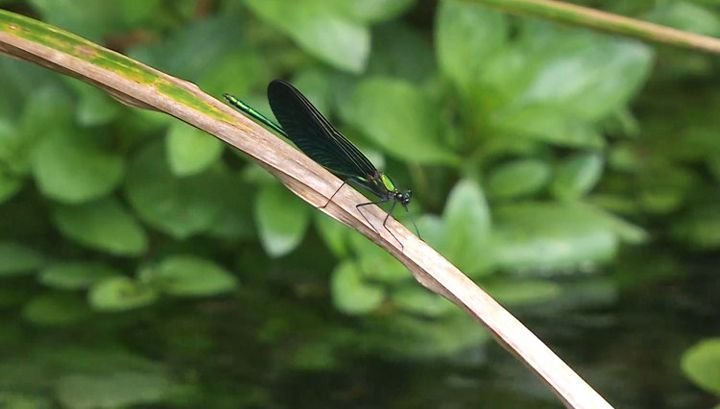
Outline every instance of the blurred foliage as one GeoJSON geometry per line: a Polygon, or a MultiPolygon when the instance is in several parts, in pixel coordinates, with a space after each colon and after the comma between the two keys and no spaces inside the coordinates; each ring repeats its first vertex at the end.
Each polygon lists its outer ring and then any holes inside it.
{"type": "Polygon", "coordinates": [[[682,361],[682,367],[687,376],[704,389],[708,390],[716,395],[720,396],[720,338],[705,339],[685,352],[682,361]]]}
{"type": "MultiPolygon", "coordinates": [[[[524,18],[512,18],[470,2],[273,0],[221,1],[118,1],[5,0],[0,6],[41,19],[120,51],[168,73],[192,81],[214,96],[229,91],[268,114],[264,88],[271,78],[289,78],[401,186],[412,187],[422,236],[507,306],[562,311],[614,303],[618,289],[637,287],[678,275],[675,262],[650,249],[657,241],[697,255],[720,249],[720,116],[717,59],[524,18]],[[629,247],[646,255],[639,258],[617,257],[629,247]],[[601,267],[613,261],[618,274],[600,275],[601,267]]],[[[5,57],[0,60],[0,304],[0,407],[18,408],[119,408],[162,403],[176,407],[236,408],[272,405],[273,380],[286,370],[326,370],[346,365],[356,354],[425,361],[482,351],[489,337],[458,308],[421,288],[398,262],[367,240],[310,208],[247,159],[216,140],[169,117],[122,106],[96,88],[5,57]],[[227,371],[227,381],[207,378],[216,371],[227,371]]],[[[706,34],[720,35],[720,7],[716,1],[660,1],[602,2],[610,10],[706,34]]],[[[688,351],[682,365],[691,380],[718,394],[717,346],[709,340],[688,351]]]]}

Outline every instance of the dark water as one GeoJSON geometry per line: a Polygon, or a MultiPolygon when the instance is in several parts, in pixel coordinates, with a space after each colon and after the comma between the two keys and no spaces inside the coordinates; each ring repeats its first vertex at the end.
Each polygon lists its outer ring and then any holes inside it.
{"type": "MultiPolygon", "coordinates": [[[[236,297],[190,302],[181,299],[131,313],[103,315],[73,326],[49,328],[29,326],[9,309],[0,323],[0,390],[46,397],[53,404],[37,408],[58,408],[55,381],[62,375],[88,367],[73,355],[107,367],[107,347],[120,345],[132,355],[167,369],[178,386],[170,398],[135,408],[328,408],[562,408],[561,404],[524,366],[492,341],[480,342],[452,357],[418,360],[403,359],[361,348],[364,321],[336,313],[329,305],[324,279],[320,276],[303,284],[304,296],[284,286],[263,294],[261,285],[245,285],[236,297]],[[328,344],[329,339],[342,341],[328,344]]],[[[621,279],[611,273],[574,277],[579,286],[568,292],[572,297],[551,305],[510,309],[516,315],[616,408],[669,409],[709,408],[717,403],[717,398],[697,388],[684,377],[679,367],[682,352],[704,338],[720,334],[720,303],[716,300],[720,289],[715,260],[703,260],[659,281],[621,279]],[[585,291],[599,281],[604,291],[585,291]]],[[[633,279],[641,277],[641,269],[630,269],[633,279]]],[[[468,318],[467,326],[478,325],[468,318]]]]}
{"type": "MultiPolygon", "coordinates": [[[[676,278],[620,291],[615,301],[609,305],[581,309],[556,315],[544,310],[519,311],[518,316],[527,325],[616,408],[679,409],[707,408],[717,404],[717,399],[693,385],[684,376],[680,368],[680,357],[685,350],[703,338],[717,336],[720,329],[720,304],[717,299],[720,289],[714,264],[703,261],[694,271],[676,278]]],[[[326,373],[318,372],[299,372],[282,377],[278,385],[277,404],[289,407],[331,407],[454,408],[477,407],[500,408],[562,408],[561,404],[521,364],[494,343],[490,343],[487,347],[468,352],[462,361],[447,361],[412,363],[384,360],[371,357],[358,357],[340,371],[326,373]]]]}

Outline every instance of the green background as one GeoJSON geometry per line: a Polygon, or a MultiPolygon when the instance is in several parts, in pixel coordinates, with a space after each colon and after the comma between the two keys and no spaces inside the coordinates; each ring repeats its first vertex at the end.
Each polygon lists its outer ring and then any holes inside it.
{"type": "MultiPolygon", "coordinates": [[[[0,7],[46,21],[196,84],[213,96],[229,92],[269,114],[264,88],[273,77],[289,79],[401,187],[414,190],[411,208],[424,238],[530,326],[617,407],[678,408],[711,407],[720,397],[720,344],[717,324],[717,265],[720,242],[720,69],[717,58],[500,13],[472,2],[391,0],[116,1],[4,0],[0,7]]],[[[393,407],[550,407],[560,407],[551,394],[460,309],[421,288],[398,262],[361,236],[312,209],[237,151],[170,117],[126,107],[91,86],[22,62],[0,59],[0,408],[84,408],[393,407]]],[[[716,0],[654,1],[602,1],[606,10],[719,37],[720,5],[716,0]]]]}

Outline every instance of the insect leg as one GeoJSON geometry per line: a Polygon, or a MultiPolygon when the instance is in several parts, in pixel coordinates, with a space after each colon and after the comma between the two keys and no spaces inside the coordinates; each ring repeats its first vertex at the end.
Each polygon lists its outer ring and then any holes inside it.
{"type": "Polygon", "coordinates": [[[336,194],[348,183],[346,182],[348,181],[344,180],[340,187],[335,191],[324,205],[319,207],[319,209],[323,209],[326,208],[333,199],[336,194]]]}
{"type": "MultiPolygon", "coordinates": [[[[387,228],[386,223],[393,211],[397,202],[393,200],[393,203],[390,209],[383,222],[383,226],[386,231],[400,244],[402,250],[404,246],[393,232],[387,228]]],[[[372,224],[369,220],[359,208],[369,205],[377,204],[381,204],[386,202],[392,198],[387,197],[374,202],[369,202],[356,205],[358,211],[368,223],[372,228],[372,224]]]]}
{"type": "Polygon", "coordinates": [[[403,244],[400,241],[395,235],[386,225],[386,224],[388,220],[392,214],[398,202],[394,200],[384,220],[383,225],[383,226],[388,233],[400,244],[402,250],[404,248],[403,244]]]}
{"type": "Polygon", "coordinates": [[[365,220],[370,226],[373,230],[377,231],[373,226],[369,219],[368,219],[360,209],[362,207],[370,205],[374,205],[381,204],[386,202],[390,199],[389,198],[385,198],[377,201],[373,201],[359,204],[355,206],[358,212],[365,220]]]}
{"type": "Polygon", "coordinates": [[[412,214],[406,206],[406,211],[416,231],[418,238],[419,238],[422,240],[421,234],[420,236],[419,230],[412,214]]]}

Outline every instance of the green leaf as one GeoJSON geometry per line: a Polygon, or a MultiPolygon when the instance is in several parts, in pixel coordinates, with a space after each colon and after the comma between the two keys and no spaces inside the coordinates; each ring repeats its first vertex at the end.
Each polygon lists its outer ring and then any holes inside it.
{"type": "Polygon", "coordinates": [[[333,300],[337,309],[345,313],[355,315],[361,315],[369,313],[379,307],[384,298],[384,292],[382,288],[366,282],[357,266],[353,263],[349,262],[343,262],[335,268],[332,274],[331,287],[333,300]]]}
{"type": "MultiPolygon", "coordinates": [[[[32,91],[32,98],[27,100],[20,123],[19,131],[9,140],[11,156],[8,162],[11,171],[17,174],[25,174],[33,171],[35,153],[44,139],[52,135],[60,133],[72,134],[78,132],[73,120],[74,110],[74,104],[67,91],[53,84],[32,91]]],[[[75,135],[77,139],[84,138],[91,143],[95,143],[98,135],[75,135]]]]}
{"type": "Polygon", "coordinates": [[[156,228],[178,239],[182,239],[207,230],[215,224],[223,206],[224,191],[232,181],[223,171],[214,168],[200,174],[181,178],[174,176],[165,160],[165,156],[162,145],[156,142],[149,145],[139,152],[130,164],[126,186],[129,201],[141,219],[156,228]]]}
{"type": "Polygon", "coordinates": [[[255,204],[255,215],[262,245],[270,256],[277,257],[287,254],[296,248],[302,240],[310,220],[310,215],[308,206],[279,184],[274,183],[263,186],[258,194],[255,204]]]}
{"type": "Polygon", "coordinates": [[[429,317],[439,317],[456,311],[456,306],[446,299],[424,288],[413,282],[409,285],[404,286],[392,293],[391,299],[399,308],[410,313],[423,315],[429,317]]]}
{"type": "Polygon", "coordinates": [[[17,193],[22,186],[22,179],[18,174],[22,169],[22,163],[18,166],[15,165],[20,151],[22,151],[23,140],[21,135],[18,135],[17,129],[9,122],[0,117],[0,204],[9,199],[17,193]]]}
{"type": "MultiPolygon", "coordinates": [[[[564,146],[594,148],[601,147],[604,142],[596,123],[623,109],[648,76],[652,60],[652,50],[636,42],[618,40],[525,19],[518,27],[518,33],[511,44],[502,44],[508,39],[505,30],[497,29],[497,38],[489,34],[491,52],[479,58],[463,49],[455,53],[447,53],[455,58],[444,57],[438,40],[440,67],[457,82],[464,97],[462,114],[467,122],[479,129],[494,129],[507,138],[527,137],[564,146]],[[493,47],[496,38],[501,47],[493,47]],[[473,59],[465,59],[466,55],[473,55],[473,59]]],[[[467,13],[469,27],[483,27],[482,17],[467,13]]],[[[456,19],[448,18],[448,31],[452,31],[456,20],[460,19],[458,11],[456,19]]],[[[447,49],[452,49],[454,43],[463,44],[460,40],[447,40],[447,49]]],[[[464,3],[457,2],[458,7],[473,7],[464,3]]],[[[473,38],[470,34],[461,34],[455,36],[473,38]]],[[[439,38],[443,27],[438,24],[439,38]]],[[[451,3],[445,3],[444,7],[452,8],[451,3]]]]}
{"type": "Polygon", "coordinates": [[[682,359],[682,369],[686,376],[703,389],[720,396],[720,338],[708,338],[696,344],[684,352],[682,359]]]}
{"type": "Polygon", "coordinates": [[[468,318],[460,314],[449,315],[441,319],[427,319],[427,317],[417,317],[406,314],[392,314],[380,323],[381,327],[376,330],[383,334],[379,341],[385,354],[389,351],[403,357],[409,357],[420,361],[440,357],[449,358],[483,345],[490,338],[487,331],[476,325],[468,325],[468,318]]]}
{"type": "Polygon", "coordinates": [[[145,21],[146,23],[137,29],[147,27],[147,22],[151,20],[156,21],[159,15],[161,15],[159,7],[161,5],[159,0],[153,0],[142,2],[120,2],[114,3],[96,2],[92,0],[78,0],[73,2],[73,8],[68,8],[65,3],[52,0],[31,0],[31,4],[43,17],[43,21],[47,22],[96,41],[101,42],[108,33],[132,32],[133,26],[145,21]]]}
{"type": "Polygon", "coordinates": [[[95,126],[105,124],[118,117],[122,107],[108,95],[97,88],[83,82],[73,79],[68,82],[72,86],[79,95],[80,99],[77,107],[76,116],[79,123],[86,126],[95,126]]]}
{"type": "Polygon", "coordinates": [[[437,57],[442,73],[454,82],[459,91],[466,92],[468,88],[482,76],[482,67],[485,60],[498,50],[505,46],[509,29],[504,16],[500,13],[477,4],[456,0],[442,0],[437,13],[435,39],[437,57]]]}
{"type": "Polygon", "coordinates": [[[220,156],[224,147],[223,143],[206,133],[179,121],[169,127],[166,142],[166,146],[169,165],[174,174],[178,176],[186,176],[196,174],[205,170],[216,161],[220,156]]]}
{"type": "MultiPolygon", "coordinates": [[[[0,404],[3,408],[10,409],[51,409],[53,404],[50,396],[46,397],[34,395],[30,392],[26,393],[20,392],[12,392],[4,391],[0,396],[0,404]]],[[[0,0],[0,4],[4,3],[0,0]]]]}
{"type": "Polygon", "coordinates": [[[338,360],[336,356],[335,345],[330,342],[306,342],[294,347],[290,360],[292,369],[296,370],[311,371],[326,371],[338,368],[339,364],[338,360]]]}
{"type": "Polygon", "coordinates": [[[699,176],[694,169],[675,163],[666,163],[661,166],[655,165],[643,168],[636,181],[637,191],[633,193],[646,213],[668,214],[681,208],[693,193],[694,189],[698,188],[699,176]]]}
{"type": "Polygon", "coordinates": [[[45,265],[45,257],[40,253],[28,247],[12,242],[0,242],[0,277],[18,275],[31,274],[45,265]]]}
{"type": "Polygon", "coordinates": [[[369,62],[367,72],[368,76],[381,76],[399,78],[414,83],[422,83],[427,79],[435,77],[436,69],[433,50],[425,37],[410,25],[395,21],[377,27],[373,31],[372,53],[369,62]]]}
{"type": "MultiPolygon", "coordinates": [[[[261,50],[238,43],[234,30],[228,31],[224,20],[220,19],[214,20],[218,26],[216,30],[222,33],[226,38],[228,50],[218,50],[222,54],[210,60],[214,61],[198,83],[202,84],[203,90],[211,95],[220,95],[225,92],[229,92],[245,100],[249,96],[255,96],[256,89],[263,89],[273,78],[272,70],[269,65],[269,61],[261,55],[261,50]]],[[[246,101],[253,106],[255,101],[246,101]]],[[[190,45],[186,43],[185,47],[190,48],[190,45]]],[[[238,21],[234,17],[233,22],[238,21]]],[[[184,34],[190,34],[187,30],[184,34]]],[[[192,42],[197,41],[188,39],[192,42]]]]}
{"type": "Polygon", "coordinates": [[[293,83],[316,108],[327,117],[332,110],[331,105],[331,98],[334,90],[332,79],[332,73],[325,69],[311,68],[300,71],[293,77],[293,83]]]}
{"type": "Polygon", "coordinates": [[[53,214],[56,225],[65,236],[85,246],[119,256],[134,256],[144,253],[147,247],[147,238],[143,229],[140,225],[121,205],[116,199],[106,198],[101,200],[74,206],[66,205],[59,205],[54,209],[53,214]]]}
{"type": "Polygon", "coordinates": [[[163,373],[152,372],[117,371],[111,374],[99,375],[66,375],[57,380],[56,391],[58,399],[64,407],[75,409],[111,409],[158,403],[166,399],[171,392],[173,384],[163,373]]]}
{"type": "Polygon", "coordinates": [[[397,17],[410,8],[415,4],[416,0],[367,0],[363,1],[349,0],[339,0],[338,3],[348,10],[348,14],[361,21],[366,22],[377,22],[391,19],[397,17]]]}
{"type": "Polygon", "coordinates": [[[489,271],[489,254],[486,248],[486,243],[491,230],[490,211],[484,195],[477,183],[467,179],[458,182],[450,193],[447,203],[443,212],[442,225],[442,232],[439,238],[438,246],[447,257],[469,274],[475,275],[489,271]]]}
{"type": "MultiPolygon", "coordinates": [[[[27,110],[29,105],[33,105],[36,98],[43,99],[40,95],[48,88],[48,84],[56,84],[58,77],[39,65],[26,64],[27,62],[16,59],[7,58],[0,61],[0,71],[4,74],[0,78],[0,87],[3,91],[3,97],[0,101],[0,117],[4,116],[8,118],[16,118],[23,113],[23,110],[27,110]],[[25,105],[18,103],[20,101],[24,101],[25,105]],[[29,94],[33,97],[28,99],[29,94]]],[[[67,105],[63,111],[61,101],[56,108],[60,107],[62,111],[69,112],[70,110],[67,105]]],[[[37,104],[39,106],[44,105],[47,107],[46,101],[42,101],[37,104]]]]}
{"type": "Polygon", "coordinates": [[[600,220],[622,240],[628,243],[639,244],[644,242],[648,239],[648,234],[644,229],[625,220],[603,209],[590,205],[586,205],[584,209],[600,220]]]}
{"type": "Polygon", "coordinates": [[[518,135],[535,140],[565,147],[577,148],[598,149],[604,147],[605,141],[602,135],[590,124],[572,117],[552,106],[546,105],[535,105],[524,107],[519,107],[504,111],[493,116],[493,122],[503,132],[507,132],[506,138],[512,137],[517,138],[518,135]]]}
{"type": "Polygon", "coordinates": [[[77,294],[58,292],[51,292],[37,296],[24,306],[22,312],[23,316],[26,320],[35,324],[44,325],[57,325],[59,326],[73,324],[89,316],[90,312],[84,299],[77,294]]]}
{"type": "MultiPolygon", "coordinates": [[[[687,1],[674,1],[676,2],[659,3],[646,18],[654,22],[691,32],[711,36],[720,36],[720,19],[714,11],[706,7],[687,1]]],[[[715,7],[719,3],[715,1],[715,7]]],[[[714,2],[710,1],[711,5],[714,2]]]]}
{"type": "Polygon", "coordinates": [[[418,163],[457,164],[457,158],[443,145],[441,137],[442,128],[435,105],[428,97],[411,84],[401,80],[375,78],[363,81],[359,84],[347,105],[342,107],[344,115],[349,122],[361,130],[389,153],[400,159],[418,163]]]}
{"type": "Polygon", "coordinates": [[[511,270],[526,272],[557,273],[564,271],[574,271],[604,262],[612,258],[617,250],[619,238],[614,224],[591,207],[577,204],[533,203],[524,203],[500,207],[494,212],[496,222],[491,239],[492,256],[498,267],[511,270]]]}
{"type": "MultiPolygon", "coordinates": [[[[117,339],[111,340],[96,340],[93,342],[80,342],[59,344],[55,343],[52,348],[42,348],[38,351],[41,358],[53,367],[58,369],[62,368],[62,373],[87,373],[96,376],[101,376],[128,371],[138,371],[146,373],[160,373],[164,371],[162,364],[129,351],[125,345],[117,339]]],[[[98,317],[106,322],[111,321],[114,317],[100,316],[98,317]]]]}
{"type": "MultiPolygon", "coordinates": [[[[357,255],[357,261],[356,266],[360,271],[365,279],[375,282],[387,283],[392,284],[407,280],[410,276],[409,272],[398,260],[357,232],[350,232],[350,244],[357,255]]],[[[382,228],[381,223],[379,228],[382,228]]]]}
{"type": "Polygon", "coordinates": [[[16,153],[15,150],[19,142],[18,130],[16,128],[10,121],[4,118],[0,117],[0,160],[4,163],[10,162],[16,153]]]}
{"type": "Polygon", "coordinates": [[[522,37],[523,41],[520,45],[531,58],[538,59],[538,63],[527,67],[531,79],[523,91],[519,94],[515,103],[526,106],[540,105],[553,106],[560,111],[585,120],[598,120],[623,107],[636,92],[648,76],[652,60],[652,53],[651,49],[637,42],[613,39],[592,33],[555,29],[548,24],[527,24],[522,37]]]}
{"type": "Polygon", "coordinates": [[[564,200],[580,198],[589,192],[601,178],[603,166],[603,159],[601,155],[597,153],[578,153],[566,159],[558,166],[555,178],[551,186],[551,189],[555,197],[564,200]]]}
{"type": "Polygon", "coordinates": [[[22,187],[22,179],[0,170],[0,204],[13,197],[22,187]]]}
{"type": "Polygon", "coordinates": [[[121,275],[119,271],[105,264],[97,262],[63,262],[49,265],[42,270],[39,275],[39,281],[43,284],[50,287],[69,290],[80,289],[84,289],[101,280],[111,277],[121,275]]]}
{"type": "Polygon", "coordinates": [[[452,231],[465,230],[472,233],[475,237],[483,238],[487,236],[490,230],[490,216],[488,207],[483,193],[479,186],[476,182],[469,179],[462,179],[455,185],[450,193],[443,213],[443,217],[452,231]],[[470,226],[466,230],[462,226],[470,226]]]}
{"type": "Polygon", "coordinates": [[[493,169],[488,179],[487,186],[488,193],[491,197],[503,199],[529,195],[535,193],[544,187],[549,180],[551,172],[549,165],[544,161],[537,159],[519,159],[498,166],[493,169]]]}
{"type": "Polygon", "coordinates": [[[530,305],[544,302],[548,302],[556,298],[561,294],[562,290],[559,284],[550,281],[542,280],[505,280],[482,284],[483,288],[496,299],[504,305],[530,305]]]}
{"type": "Polygon", "coordinates": [[[91,287],[89,294],[89,301],[91,306],[95,309],[101,311],[122,311],[142,307],[152,303],[157,299],[157,294],[154,290],[127,277],[113,277],[107,278],[96,283],[91,287]]]}
{"type": "Polygon", "coordinates": [[[695,248],[710,250],[720,248],[720,207],[715,203],[710,204],[699,205],[679,216],[672,226],[672,236],[679,242],[695,248]]]}
{"type": "Polygon", "coordinates": [[[284,32],[292,38],[305,50],[338,69],[354,73],[359,73],[364,69],[370,48],[370,34],[368,28],[357,22],[355,18],[347,15],[342,4],[335,4],[322,0],[306,0],[302,2],[290,2],[283,0],[248,0],[245,4],[249,7],[260,17],[284,32]]]}
{"type": "Polygon", "coordinates": [[[225,240],[230,239],[234,239],[257,240],[256,228],[253,223],[253,210],[254,187],[240,180],[241,176],[232,175],[228,177],[233,189],[225,189],[222,201],[222,208],[216,220],[208,231],[208,235],[225,240]]]}
{"type": "Polygon", "coordinates": [[[193,256],[183,255],[176,255],[165,259],[155,267],[143,269],[140,274],[141,280],[161,292],[177,296],[209,296],[231,291],[237,286],[237,280],[230,272],[212,261],[193,256]]]}
{"type": "Polygon", "coordinates": [[[315,227],[325,243],[337,257],[341,257],[347,255],[347,239],[349,231],[347,227],[341,223],[322,213],[316,211],[315,223],[315,227]]]}
{"type": "Polygon", "coordinates": [[[73,134],[66,130],[52,133],[46,137],[37,147],[33,159],[33,172],[39,188],[44,195],[64,203],[73,204],[85,202],[104,196],[113,190],[120,182],[123,176],[124,168],[123,157],[110,153],[100,148],[94,139],[98,136],[73,134]]]}
{"type": "MultiPolygon", "coordinates": [[[[0,286],[0,309],[6,310],[10,308],[15,308],[25,303],[33,296],[34,296],[37,290],[36,288],[19,283],[11,284],[13,283],[4,282],[2,286],[0,286]]],[[[4,334],[0,330],[0,344],[2,344],[4,334]]]]}

